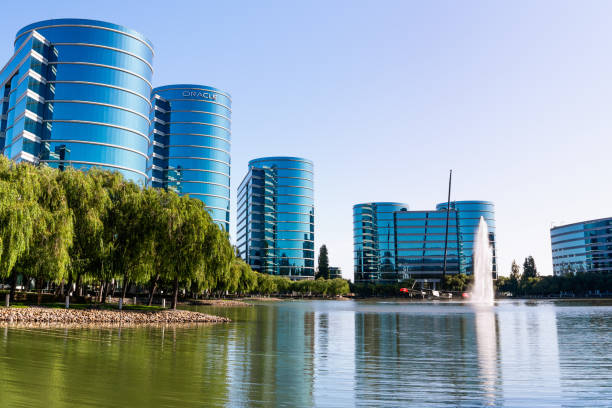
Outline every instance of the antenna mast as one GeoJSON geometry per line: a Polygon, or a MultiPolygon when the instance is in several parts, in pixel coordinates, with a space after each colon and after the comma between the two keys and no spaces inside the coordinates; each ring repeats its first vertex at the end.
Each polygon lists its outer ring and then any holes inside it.
{"type": "Polygon", "coordinates": [[[441,285],[441,288],[443,288],[445,284],[445,280],[447,269],[447,260],[448,238],[449,221],[450,205],[451,192],[452,174],[452,170],[451,168],[449,175],[448,196],[446,214],[445,242],[444,248],[443,269],[441,285]]]}

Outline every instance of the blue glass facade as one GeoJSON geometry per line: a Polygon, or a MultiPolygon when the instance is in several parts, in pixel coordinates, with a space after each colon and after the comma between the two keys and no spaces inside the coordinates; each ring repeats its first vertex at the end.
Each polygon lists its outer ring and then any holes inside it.
{"type": "Polygon", "coordinates": [[[202,85],[178,84],[155,88],[152,94],[151,129],[149,151],[150,159],[148,169],[151,186],[174,190],[180,194],[188,194],[203,201],[214,220],[229,232],[230,182],[231,100],[228,94],[212,87],[202,85]]]}
{"type": "Polygon", "coordinates": [[[561,275],[566,273],[585,272],[595,272],[612,273],[612,218],[604,218],[555,227],[550,229],[553,266],[553,275],[561,275]]]}
{"type": "Polygon", "coordinates": [[[124,27],[105,22],[77,19],[60,19],[38,22],[21,29],[16,36],[14,55],[0,72],[0,89],[2,93],[0,132],[0,145],[5,155],[17,161],[41,162],[58,167],[69,165],[84,169],[94,166],[120,171],[128,178],[144,185],[146,181],[151,86],[153,50],[151,43],[138,33],[124,27]]]}
{"type": "Polygon", "coordinates": [[[408,211],[408,204],[392,202],[374,202],[358,204],[353,207],[353,215],[355,282],[370,281],[395,281],[399,280],[396,259],[396,249],[395,240],[396,236],[395,225],[395,214],[399,211],[408,211]]]}
{"type": "Polygon", "coordinates": [[[270,274],[287,276],[293,279],[312,279],[315,273],[314,262],[314,207],[313,184],[313,163],[306,159],[294,157],[268,157],[249,161],[249,171],[238,188],[237,227],[237,248],[241,257],[257,271],[270,274]]]}
{"type": "Polygon", "coordinates": [[[402,209],[398,203],[372,203],[355,205],[354,212],[355,282],[396,282],[408,279],[413,279],[423,282],[439,282],[444,268],[444,249],[446,244],[447,248],[446,258],[447,274],[465,273],[469,275],[473,272],[472,252],[480,218],[484,217],[489,229],[489,238],[493,252],[493,272],[495,277],[497,271],[495,241],[495,220],[493,203],[484,201],[453,201],[450,208],[448,223],[448,241],[446,236],[447,203],[438,204],[436,210],[418,211],[408,211],[406,204],[402,209]]]}

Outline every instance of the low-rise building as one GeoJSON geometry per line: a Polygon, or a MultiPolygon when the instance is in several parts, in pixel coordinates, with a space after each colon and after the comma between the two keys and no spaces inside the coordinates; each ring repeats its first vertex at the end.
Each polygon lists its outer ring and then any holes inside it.
{"type": "Polygon", "coordinates": [[[612,217],[585,221],[554,227],[550,229],[553,267],[553,273],[558,276],[566,273],[585,272],[603,272],[608,273],[612,272],[612,217]]]}
{"type": "Polygon", "coordinates": [[[343,278],[342,277],[341,267],[334,267],[330,266],[329,269],[329,279],[343,278]]]}

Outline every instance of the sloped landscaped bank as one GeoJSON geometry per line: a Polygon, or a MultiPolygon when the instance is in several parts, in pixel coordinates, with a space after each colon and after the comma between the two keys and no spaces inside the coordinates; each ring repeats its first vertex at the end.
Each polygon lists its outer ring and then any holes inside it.
{"type": "Polygon", "coordinates": [[[168,324],[187,323],[215,323],[230,322],[228,318],[210,315],[198,312],[179,310],[159,310],[153,311],[131,310],[66,309],[60,309],[40,307],[25,307],[21,308],[0,308],[0,322],[31,322],[48,323],[87,324],[95,323],[116,324],[155,324],[164,323],[168,324]]]}
{"type": "Polygon", "coordinates": [[[188,302],[188,304],[198,306],[203,306],[224,307],[249,307],[254,305],[247,303],[242,300],[220,299],[202,299],[200,300],[193,300],[188,302]]]}

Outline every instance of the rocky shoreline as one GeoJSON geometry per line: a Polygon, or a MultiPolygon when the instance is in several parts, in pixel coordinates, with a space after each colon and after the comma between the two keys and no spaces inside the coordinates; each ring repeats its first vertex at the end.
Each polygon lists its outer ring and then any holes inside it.
{"type": "Polygon", "coordinates": [[[254,305],[245,302],[241,300],[212,299],[204,299],[202,300],[194,300],[187,303],[191,305],[202,306],[225,307],[250,307],[254,305]]]}
{"type": "Polygon", "coordinates": [[[0,308],[0,322],[60,323],[71,324],[81,324],[86,325],[94,323],[115,324],[161,324],[206,323],[216,323],[231,322],[228,318],[210,315],[198,312],[179,310],[146,311],[134,310],[105,310],[89,309],[85,310],[75,309],[56,309],[40,307],[26,307],[24,308],[0,308]]]}

